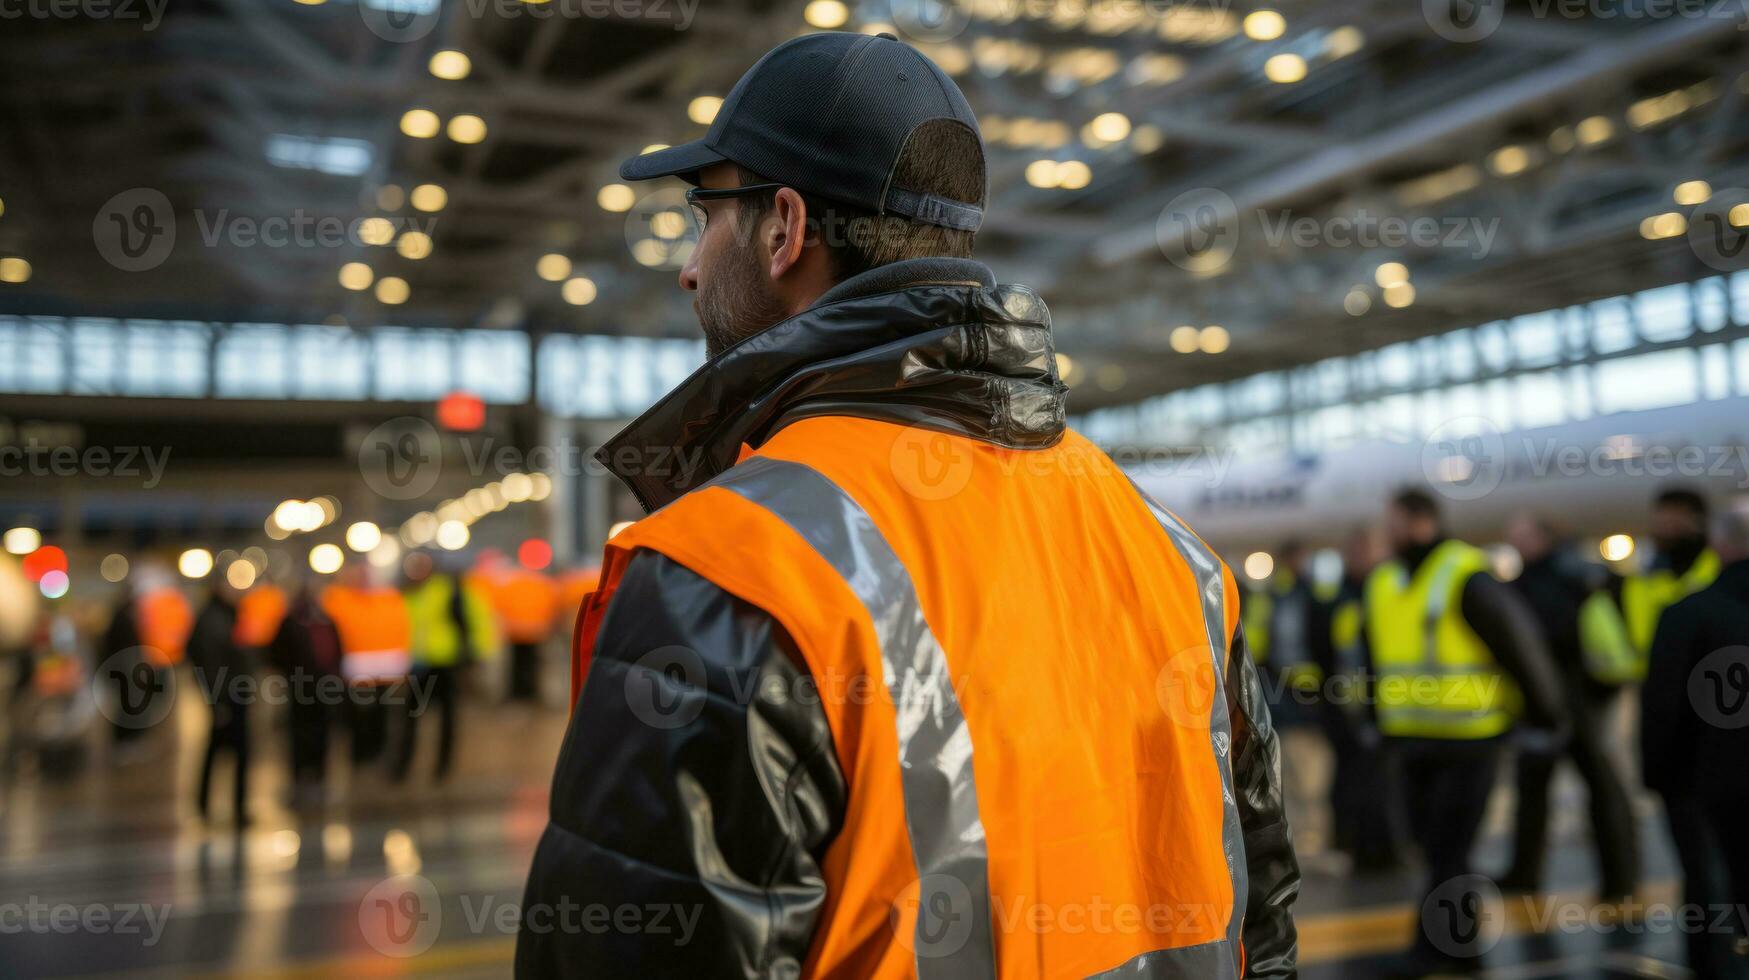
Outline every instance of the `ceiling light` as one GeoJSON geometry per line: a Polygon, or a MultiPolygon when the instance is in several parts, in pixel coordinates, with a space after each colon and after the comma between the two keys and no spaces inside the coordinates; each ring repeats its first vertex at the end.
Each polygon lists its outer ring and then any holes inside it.
{"type": "Polygon", "coordinates": [[[541,257],[537,262],[537,273],[543,280],[556,282],[566,279],[572,272],[572,261],[564,255],[556,253],[549,253],[541,257]]]}
{"type": "Polygon", "coordinates": [[[7,531],[2,539],[5,551],[14,555],[27,555],[37,550],[41,543],[41,536],[39,531],[33,527],[14,527],[7,531]]]}
{"type": "Polygon", "coordinates": [[[448,80],[460,80],[465,78],[471,73],[471,59],[463,52],[455,50],[441,50],[433,54],[429,62],[430,73],[437,78],[448,80]]]}
{"type": "Polygon", "coordinates": [[[1415,287],[1407,282],[1401,282],[1383,288],[1383,297],[1386,304],[1393,308],[1406,308],[1414,302],[1416,295],[1415,287]]]}
{"type": "Polygon", "coordinates": [[[1130,120],[1122,113],[1114,112],[1107,112],[1095,118],[1091,124],[1091,132],[1098,139],[1108,143],[1120,142],[1129,136],[1132,128],[1130,120]]]}
{"type": "Polygon", "coordinates": [[[385,211],[394,211],[400,209],[405,202],[405,193],[399,185],[387,184],[378,189],[376,199],[379,208],[385,211]]]}
{"type": "Polygon", "coordinates": [[[311,569],[319,574],[331,574],[338,571],[343,566],[345,559],[344,554],[338,545],[330,543],[323,543],[312,548],[308,554],[308,563],[311,569]]]}
{"type": "Polygon", "coordinates": [[[1409,281],[1409,273],[1405,265],[1400,262],[1393,261],[1380,264],[1375,271],[1375,281],[1380,287],[1387,288],[1409,281]]]}
{"type": "Polygon", "coordinates": [[[365,244],[375,246],[387,245],[394,240],[395,232],[395,225],[387,219],[382,217],[373,217],[364,220],[359,224],[358,231],[359,239],[365,244]]]}
{"type": "Polygon", "coordinates": [[[185,577],[191,579],[197,579],[205,577],[212,570],[214,562],[211,552],[202,548],[193,548],[184,551],[178,558],[178,571],[185,577]]]}
{"type": "Polygon", "coordinates": [[[415,209],[426,212],[437,212],[442,210],[447,204],[448,199],[446,190],[441,186],[436,184],[423,184],[414,188],[411,193],[410,200],[415,209]]]}
{"type": "Polygon", "coordinates": [[[402,132],[409,137],[418,138],[430,138],[435,136],[440,128],[440,120],[437,114],[426,108],[408,110],[403,116],[400,125],[402,132]]]}
{"type": "Polygon", "coordinates": [[[397,244],[397,252],[404,258],[411,260],[420,260],[427,257],[431,254],[433,246],[431,237],[427,233],[416,231],[407,231],[402,235],[397,244]]]}
{"type": "Polygon", "coordinates": [[[1287,84],[1299,82],[1307,76],[1307,66],[1305,60],[1297,54],[1284,53],[1273,56],[1266,61],[1264,67],[1265,76],[1272,82],[1287,84]]]}
{"type": "Polygon", "coordinates": [[[1210,354],[1219,354],[1224,352],[1230,347],[1230,335],[1226,329],[1218,325],[1210,325],[1203,328],[1197,335],[1198,347],[1204,352],[1210,354]]]}
{"type": "Polygon", "coordinates": [[[712,123],[721,107],[723,99],[713,96],[700,96],[693,99],[688,105],[688,116],[694,122],[701,125],[708,125],[712,123]]]}
{"type": "Polygon", "coordinates": [[[849,8],[840,0],[812,0],[804,9],[804,17],[808,24],[815,27],[828,30],[839,28],[849,20],[849,8]]]}
{"type": "Polygon", "coordinates": [[[594,302],[598,294],[597,286],[592,280],[586,277],[578,277],[567,280],[564,284],[561,291],[563,299],[571,305],[584,306],[594,302]]]}
{"type": "Polygon", "coordinates": [[[1575,126],[1575,135],[1581,145],[1589,146],[1603,142],[1611,138],[1614,132],[1614,124],[1610,118],[1600,115],[1596,115],[1584,119],[1575,126]]]}
{"type": "Polygon", "coordinates": [[[1243,21],[1243,29],[1247,37],[1253,40],[1264,41],[1279,38],[1285,32],[1286,26],[1285,18],[1275,10],[1261,9],[1248,14],[1243,21]]]}
{"type": "Polygon", "coordinates": [[[469,114],[462,114],[451,119],[447,127],[447,132],[450,139],[460,144],[478,144],[487,137],[487,125],[480,116],[469,114]]]}
{"type": "Polygon", "coordinates": [[[377,547],[383,539],[380,527],[372,522],[364,521],[355,523],[349,526],[345,534],[345,540],[348,547],[355,552],[368,552],[377,547]]]}
{"type": "Polygon", "coordinates": [[[1169,342],[1174,351],[1185,354],[1192,353],[1198,349],[1198,331],[1196,327],[1188,325],[1181,325],[1174,328],[1169,335],[1169,342]]]}
{"type": "Polygon", "coordinates": [[[16,257],[0,258],[0,282],[20,284],[29,280],[32,273],[32,267],[30,263],[22,258],[16,257]]]}
{"type": "Polygon", "coordinates": [[[359,291],[369,288],[374,280],[374,273],[368,265],[360,262],[351,262],[342,266],[339,272],[339,283],[348,290],[359,291]]]}
{"type": "Polygon", "coordinates": [[[1706,202],[1712,195],[1712,188],[1706,180],[1690,180],[1677,185],[1674,191],[1674,202],[1680,205],[1696,205],[1706,202]]]}
{"type": "Polygon", "coordinates": [[[387,305],[399,305],[405,303],[410,296],[410,287],[406,281],[398,277],[386,277],[378,281],[375,292],[377,300],[387,305]]]}
{"type": "Polygon", "coordinates": [[[1326,54],[1333,59],[1339,59],[1358,52],[1364,45],[1365,38],[1363,33],[1359,28],[1352,26],[1344,26],[1331,31],[1325,38],[1324,45],[1326,54]]]}
{"type": "Polygon", "coordinates": [[[1091,169],[1086,163],[1075,160],[1061,162],[1057,169],[1056,174],[1059,187],[1072,190],[1084,188],[1090,183],[1092,176],[1091,169]]]}
{"type": "Polygon", "coordinates": [[[600,207],[608,212],[621,213],[628,211],[634,206],[636,199],[635,192],[628,185],[617,183],[604,185],[598,193],[597,200],[600,207]]]}

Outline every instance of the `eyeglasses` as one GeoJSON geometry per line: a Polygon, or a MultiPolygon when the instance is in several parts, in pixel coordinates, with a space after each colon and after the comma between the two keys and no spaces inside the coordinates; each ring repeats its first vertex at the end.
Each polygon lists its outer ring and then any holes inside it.
{"type": "Polygon", "coordinates": [[[761,183],[736,187],[711,189],[695,187],[688,189],[685,196],[694,218],[698,233],[702,236],[708,224],[709,212],[702,202],[716,200],[723,200],[763,193],[773,192],[787,185],[779,183],[761,183]]]}

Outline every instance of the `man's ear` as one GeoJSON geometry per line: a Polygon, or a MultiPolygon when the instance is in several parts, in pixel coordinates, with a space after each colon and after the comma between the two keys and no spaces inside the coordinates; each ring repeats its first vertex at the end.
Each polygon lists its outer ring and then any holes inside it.
{"type": "Polygon", "coordinates": [[[769,276],[775,283],[799,264],[806,242],[808,217],[805,202],[795,190],[785,187],[777,191],[770,217],[764,224],[762,231],[769,256],[769,276]]]}

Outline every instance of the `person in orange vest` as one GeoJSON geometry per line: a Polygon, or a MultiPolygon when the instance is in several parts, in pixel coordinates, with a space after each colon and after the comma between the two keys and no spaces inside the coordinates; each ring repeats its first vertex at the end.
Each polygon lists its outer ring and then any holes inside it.
{"type": "Polygon", "coordinates": [[[385,583],[374,581],[366,567],[354,564],[341,569],[338,581],[322,592],[321,607],[337,628],[341,650],[341,673],[350,688],[346,704],[352,742],[351,753],[354,764],[375,760],[386,746],[389,706],[387,702],[406,695],[403,684],[411,669],[411,624],[401,591],[385,583]]]}
{"type": "Polygon", "coordinates": [[[969,258],[987,184],[977,121],[951,77],[892,35],[820,32],[788,41],[767,55],[733,88],[704,139],[628,160],[621,177],[687,179],[700,235],[679,279],[696,293],[709,361],[596,455],[652,513],[612,538],[573,651],[575,702],[526,890],[516,956],[517,975],[923,977],[1294,977],[1298,953],[1292,910],[1300,882],[1282,805],[1279,747],[1239,620],[1237,584],[1215,552],[1065,421],[1065,397],[1044,302],[969,258]],[[633,928],[592,928],[585,910],[627,906],[676,912],[633,928]]]}
{"type": "Polygon", "coordinates": [[[165,675],[184,659],[186,645],[194,623],[193,609],[169,569],[154,560],[145,560],[117,602],[103,635],[100,683],[107,685],[104,695],[115,695],[108,714],[111,719],[116,762],[133,762],[144,757],[145,750],[140,738],[164,715],[160,698],[166,696],[173,684],[165,675]]]}
{"type": "Polygon", "coordinates": [[[540,650],[551,635],[558,615],[560,595],[557,585],[546,575],[512,563],[497,572],[491,579],[490,595],[499,624],[511,647],[509,698],[514,701],[538,701],[540,696],[540,650]]]}

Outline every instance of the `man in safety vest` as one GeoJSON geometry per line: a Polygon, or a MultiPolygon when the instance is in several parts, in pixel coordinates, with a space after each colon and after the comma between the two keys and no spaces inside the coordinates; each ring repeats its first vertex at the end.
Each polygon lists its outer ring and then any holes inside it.
{"type": "Polygon", "coordinates": [[[1300,879],[1281,805],[1278,747],[1243,638],[1234,579],[1212,550],[1065,423],[1046,306],[1025,286],[1000,286],[970,254],[987,184],[977,121],[952,79],[893,36],[823,32],[790,40],[763,58],[730,92],[704,139],[627,161],[624,178],[685,178],[701,233],[679,279],[695,292],[710,361],[598,454],[653,512],[608,543],[601,583],[579,618],[574,662],[580,688],[525,896],[516,965],[520,976],[1292,977],[1297,953],[1291,910],[1300,879]],[[591,929],[586,910],[678,910],[663,927],[591,929]]]}
{"type": "Polygon", "coordinates": [[[1588,672],[1600,683],[1620,685],[1644,680],[1653,637],[1662,612],[1675,602],[1710,585],[1719,573],[1720,562],[1716,553],[1707,547],[1708,508],[1704,497],[1692,490],[1674,487],[1660,493],[1654,503],[1649,529],[1655,552],[1640,572],[1610,579],[1608,588],[1594,592],[1582,608],[1580,625],[1588,672]]]}
{"type": "Polygon", "coordinates": [[[1371,572],[1365,588],[1366,640],[1376,676],[1374,711],[1403,795],[1406,830],[1423,853],[1429,878],[1420,902],[1421,922],[1412,947],[1394,972],[1407,976],[1480,967],[1480,877],[1471,873],[1470,852],[1483,818],[1507,735],[1521,716],[1540,736],[1525,741],[1556,744],[1563,716],[1558,681],[1532,617],[1519,598],[1490,574],[1484,552],[1447,535],[1435,500],[1423,491],[1411,489],[1396,494],[1386,512],[1386,531],[1394,555],[1371,572]]]}

